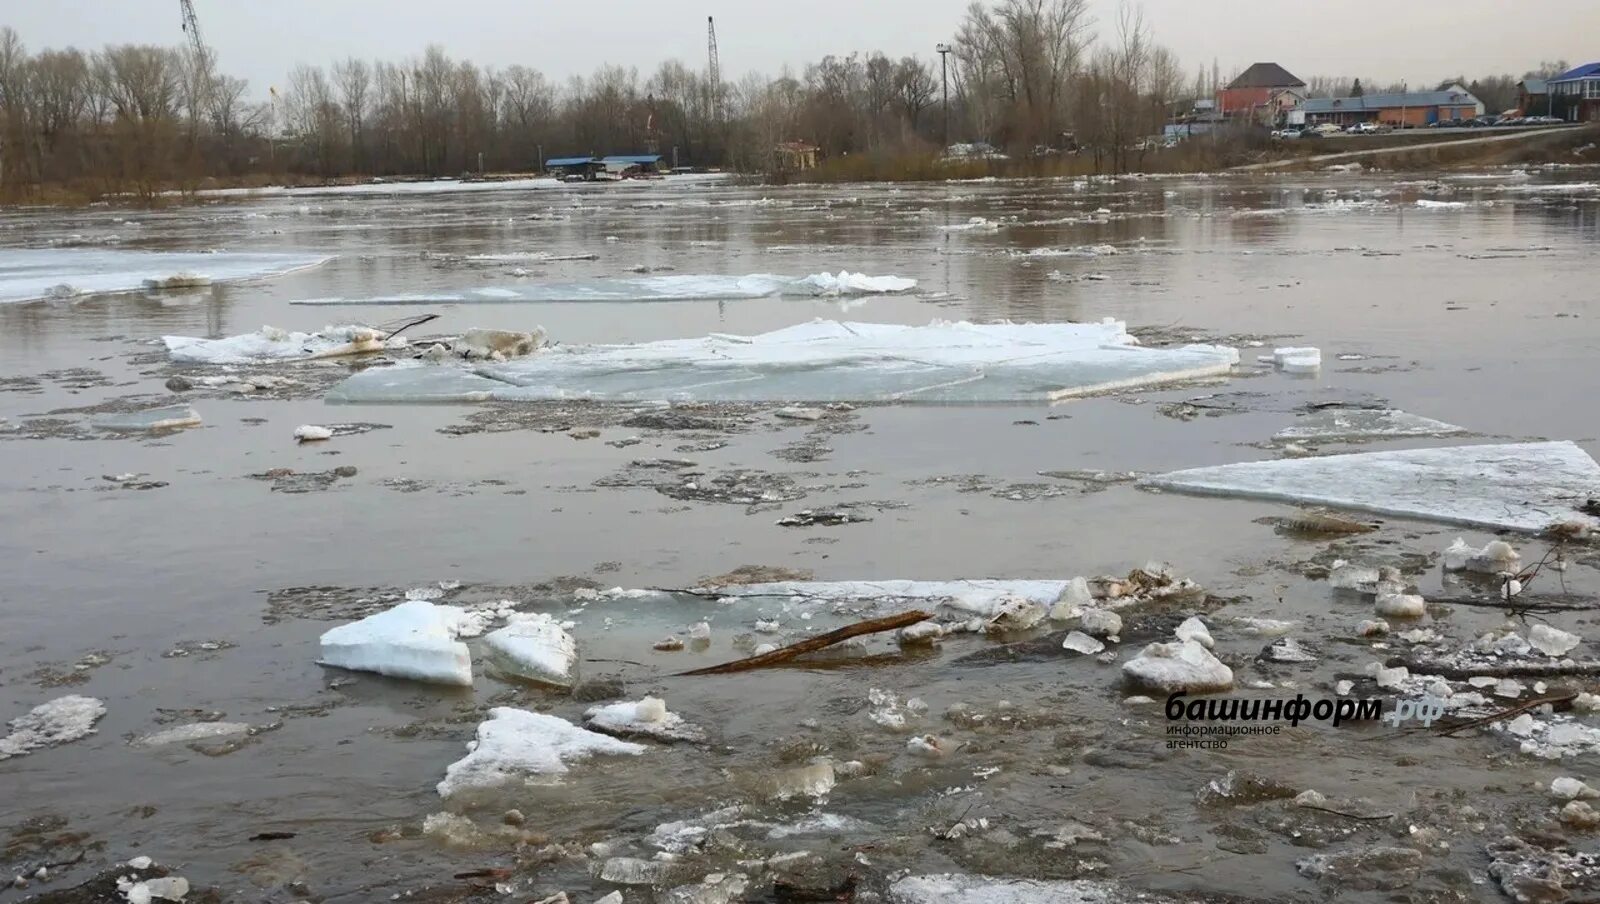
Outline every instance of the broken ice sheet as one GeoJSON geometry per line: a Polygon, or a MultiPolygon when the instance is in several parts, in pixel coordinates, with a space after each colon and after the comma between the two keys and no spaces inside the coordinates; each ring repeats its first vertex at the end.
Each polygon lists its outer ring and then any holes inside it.
{"type": "Polygon", "coordinates": [[[98,429],[122,433],[163,432],[198,426],[202,423],[202,419],[192,406],[179,405],[121,414],[114,414],[95,418],[91,424],[98,429]]]}
{"type": "Polygon", "coordinates": [[[389,676],[462,686],[473,684],[469,649],[457,639],[467,612],[457,607],[436,605],[422,600],[409,600],[385,611],[327,631],[321,637],[321,663],[350,670],[369,671],[389,676]]]}
{"type": "Polygon", "coordinates": [[[1043,880],[991,877],[960,874],[905,876],[890,887],[890,900],[896,904],[945,904],[949,902],[966,902],[970,904],[1136,904],[1176,904],[1177,899],[1153,893],[1128,889],[1110,882],[1094,880],[1043,880]]]}
{"type": "Polygon", "coordinates": [[[538,776],[559,775],[568,771],[566,762],[587,759],[598,754],[617,755],[641,755],[646,747],[580,728],[558,717],[507,707],[495,707],[490,710],[490,719],[478,725],[476,740],[468,743],[469,754],[449,766],[437,789],[440,797],[449,798],[463,792],[479,789],[490,789],[507,784],[526,783],[538,776]]]}
{"type": "Polygon", "coordinates": [[[1364,453],[1243,463],[1178,471],[1146,478],[1141,485],[1194,493],[1299,502],[1499,530],[1538,532],[1559,521],[1579,521],[1593,526],[1600,522],[1576,511],[1600,487],[1600,465],[1572,441],[1485,445],[1364,453]]]}
{"type": "Polygon", "coordinates": [[[1277,441],[1341,441],[1430,436],[1458,435],[1468,432],[1462,427],[1395,409],[1324,409],[1308,415],[1273,435],[1277,441]]]}
{"type": "MultiPolygon", "coordinates": [[[[673,400],[780,402],[877,401],[971,403],[1042,402],[1094,393],[1227,374],[1239,358],[1235,349],[1213,346],[1154,349],[1138,346],[1122,322],[1109,320],[1092,324],[979,324],[936,321],[922,327],[820,320],[754,336],[719,335],[627,345],[558,346],[525,359],[453,371],[465,377],[458,400],[530,401],[579,398],[603,401],[673,400]]],[[[444,401],[449,399],[437,366],[405,365],[354,374],[331,391],[329,401],[360,402],[444,401]]]]}
{"type": "Polygon", "coordinates": [[[451,303],[603,302],[758,299],[777,296],[798,297],[828,297],[903,293],[916,288],[917,280],[896,276],[878,276],[842,271],[836,274],[822,273],[799,277],[769,274],[731,275],[675,275],[596,279],[579,282],[525,282],[436,293],[394,295],[362,298],[340,297],[295,300],[294,305],[430,304],[451,303]]]}
{"type": "Polygon", "coordinates": [[[0,248],[0,303],[140,290],[147,280],[161,282],[181,273],[207,278],[211,283],[276,276],[315,266],[332,259],[327,255],[241,252],[158,252],[88,249],[38,249],[0,248]]]}
{"type": "Polygon", "coordinates": [[[180,336],[163,336],[162,340],[171,361],[200,364],[235,365],[269,361],[313,360],[382,351],[391,346],[405,347],[406,341],[403,336],[387,342],[385,331],[359,325],[326,326],[322,331],[310,333],[288,331],[266,325],[256,332],[214,339],[180,336]]]}
{"type": "Polygon", "coordinates": [[[77,740],[95,732],[95,725],[107,712],[103,702],[95,698],[77,695],[68,695],[38,705],[25,714],[8,722],[11,733],[0,739],[0,761],[23,755],[40,748],[54,746],[77,740]]]}
{"type": "Polygon", "coordinates": [[[792,599],[821,602],[869,602],[880,603],[903,602],[928,606],[941,605],[967,613],[988,617],[999,614],[1007,604],[1022,601],[1048,608],[1059,600],[1073,582],[1069,580],[963,580],[941,581],[882,580],[825,582],[791,581],[731,585],[703,588],[707,592],[726,597],[792,599]]]}

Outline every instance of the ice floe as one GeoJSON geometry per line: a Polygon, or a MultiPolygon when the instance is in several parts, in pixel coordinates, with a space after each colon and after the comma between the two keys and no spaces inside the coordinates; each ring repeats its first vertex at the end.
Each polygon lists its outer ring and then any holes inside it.
{"type": "Polygon", "coordinates": [[[695,742],[704,740],[706,734],[699,727],[689,723],[680,716],[667,710],[665,702],[659,698],[647,696],[638,701],[625,701],[591,708],[585,712],[585,726],[593,730],[623,737],[645,737],[668,742],[680,741],[695,742]]]}
{"type": "Polygon", "coordinates": [[[91,423],[95,428],[112,432],[126,433],[163,432],[198,426],[202,423],[200,415],[191,406],[179,405],[127,413],[107,415],[95,418],[91,423]]]}
{"type": "Polygon", "coordinates": [[[762,274],[740,276],[680,274],[596,279],[579,282],[527,282],[434,293],[403,294],[369,297],[333,297],[295,300],[297,305],[426,304],[455,303],[600,302],[715,300],[738,300],[774,297],[827,297],[896,294],[910,291],[917,286],[917,280],[898,276],[878,276],[842,271],[835,274],[820,273],[802,277],[762,274]]]}
{"type": "Polygon", "coordinates": [[[139,291],[147,286],[164,287],[179,274],[187,286],[276,276],[322,264],[332,258],[326,255],[246,252],[155,252],[97,249],[0,249],[0,303],[110,293],[139,291]]]}
{"type": "Polygon", "coordinates": [[[1122,669],[1128,678],[1141,685],[1168,693],[1180,692],[1197,693],[1228,690],[1233,684],[1233,671],[1196,640],[1185,640],[1174,643],[1152,643],[1145,647],[1136,658],[1123,664],[1122,669]]]}
{"type": "Polygon", "coordinates": [[[1455,435],[1467,432],[1465,428],[1394,409],[1324,409],[1308,415],[1275,434],[1273,438],[1279,441],[1327,441],[1332,442],[1354,440],[1455,435]]]}
{"type": "Polygon", "coordinates": [[[1095,880],[1042,880],[992,877],[960,874],[906,876],[894,882],[889,891],[892,904],[945,904],[950,901],[968,904],[1135,904],[1174,904],[1172,898],[1147,892],[1134,892],[1112,883],[1095,880]]]}
{"type": "Polygon", "coordinates": [[[288,331],[268,326],[256,332],[214,339],[179,336],[161,337],[170,359],[175,362],[205,364],[246,364],[271,361],[311,360],[377,352],[393,347],[404,347],[407,341],[401,336],[389,341],[384,331],[359,325],[327,326],[321,331],[310,333],[288,331]]]}
{"type": "Polygon", "coordinates": [[[490,710],[490,718],[478,726],[476,739],[468,744],[469,754],[449,766],[444,779],[436,785],[439,796],[449,798],[464,791],[492,788],[511,783],[536,781],[538,776],[558,776],[568,771],[567,763],[601,755],[640,755],[646,751],[644,746],[580,728],[558,717],[509,707],[495,707],[490,710]]]}
{"type": "Polygon", "coordinates": [[[1594,526],[1596,520],[1575,511],[1600,487],[1600,465],[1572,441],[1481,445],[1363,453],[1243,463],[1178,471],[1142,479],[1143,486],[1207,494],[1322,504],[1340,508],[1494,529],[1538,532],[1557,522],[1572,521],[1594,526]]]}
{"type": "Polygon", "coordinates": [[[797,402],[859,401],[942,402],[1036,402],[1227,374],[1239,357],[1234,349],[1211,345],[1156,350],[1138,346],[1122,322],[1111,320],[1089,324],[975,324],[937,321],[922,327],[820,320],[754,336],[725,335],[628,345],[555,347],[524,359],[454,371],[422,364],[370,370],[352,376],[329,392],[328,401],[361,402],[588,399],[605,401],[672,400],[797,402]]]}
{"type": "Polygon", "coordinates": [[[353,670],[452,685],[470,686],[473,681],[469,648],[457,639],[466,613],[458,607],[437,605],[423,600],[408,600],[390,609],[327,631],[321,637],[321,664],[353,670]]]}
{"type": "Polygon", "coordinates": [[[559,685],[570,685],[574,679],[578,656],[575,640],[554,618],[543,613],[513,615],[506,626],[487,635],[483,642],[489,656],[499,669],[517,677],[559,685]]]}
{"type": "Polygon", "coordinates": [[[78,695],[68,695],[43,703],[9,722],[10,734],[0,739],[0,761],[24,755],[38,749],[68,743],[94,733],[94,726],[107,712],[103,702],[95,698],[78,695]]]}

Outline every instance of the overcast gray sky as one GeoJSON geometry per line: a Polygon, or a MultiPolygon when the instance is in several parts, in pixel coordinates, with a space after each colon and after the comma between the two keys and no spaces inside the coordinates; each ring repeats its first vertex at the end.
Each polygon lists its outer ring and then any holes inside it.
{"type": "MultiPolygon", "coordinates": [[[[802,65],[829,53],[881,50],[887,54],[932,56],[934,44],[951,36],[969,0],[707,0],[698,4],[655,0],[455,0],[194,0],[205,36],[226,72],[250,80],[252,96],[260,97],[299,62],[323,64],[350,56],[396,60],[418,53],[429,43],[442,44],[450,55],[485,65],[531,64],[559,81],[607,62],[636,66],[644,76],[663,59],[678,58],[699,69],[705,62],[705,15],[716,16],[724,79],[802,65]]],[[[1225,76],[1257,60],[1277,61],[1302,78],[1332,74],[1424,84],[1450,75],[1507,72],[1517,75],[1544,59],[1568,58],[1574,65],[1600,59],[1600,0],[1340,0],[1336,3],[1268,3],[1257,0],[1143,0],[1142,6],[1158,40],[1176,50],[1189,73],[1217,59],[1225,76]]],[[[178,0],[0,0],[0,23],[15,27],[29,48],[182,41],[178,0]]],[[[1102,31],[1109,31],[1117,0],[1091,0],[1102,31]]]]}

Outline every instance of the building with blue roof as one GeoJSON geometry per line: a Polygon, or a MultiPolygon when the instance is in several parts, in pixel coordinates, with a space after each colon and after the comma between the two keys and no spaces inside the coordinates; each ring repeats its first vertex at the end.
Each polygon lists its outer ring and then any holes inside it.
{"type": "Polygon", "coordinates": [[[1593,62],[1570,70],[1545,81],[1556,116],[1573,121],[1600,121],[1600,62],[1593,62]]]}
{"type": "Polygon", "coordinates": [[[1485,114],[1484,104],[1462,86],[1456,85],[1439,91],[1378,94],[1338,98],[1314,98],[1306,100],[1302,106],[1308,125],[1331,123],[1342,126],[1365,122],[1375,122],[1404,127],[1421,127],[1443,120],[1469,119],[1485,114]]]}

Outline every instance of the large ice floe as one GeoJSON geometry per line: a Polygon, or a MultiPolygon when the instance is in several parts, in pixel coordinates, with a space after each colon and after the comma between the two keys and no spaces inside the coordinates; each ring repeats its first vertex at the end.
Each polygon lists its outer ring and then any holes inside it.
{"type": "Polygon", "coordinates": [[[1498,530],[1538,532],[1560,522],[1600,523],[1577,509],[1600,491],[1600,466],[1572,441],[1476,445],[1252,462],[1177,471],[1143,479],[1144,486],[1195,493],[1321,504],[1341,508],[1498,530]]]}
{"type": "Polygon", "coordinates": [[[829,297],[904,293],[916,288],[917,280],[898,276],[878,276],[842,271],[836,274],[820,273],[802,277],[755,273],[743,276],[681,274],[599,279],[577,282],[524,282],[444,292],[361,297],[336,297],[295,300],[293,304],[314,305],[569,302],[603,302],[713,300],[738,300],[774,297],[829,297]]]}
{"type": "Polygon", "coordinates": [[[472,684],[471,658],[467,646],[458,640],[468,617],[463,609],[420,600],[409,600],[385,611],[327,631],[321,637],[321,663],[329,666],[451,685],[468,686],[472,684]]]}
{"type": "Polygon", "coordinates": [[[380,352],[392,347],[405,347],[406,341],[402,336],[389,340],[385,331],[358,325],[328,326],[317,332],[295,332],[267,326],[256,332],[214,339],[180,336],[163,336],[162,340],[172,361],[181,363],[231,365],[265,362],[306,361],[380,352]]]}
{"type": "Polygon", "coordinates": [[[496,707],[490,710],[490,719],[478,725],[476,740],[468,743],[469,755],[449,765],[444,779],[436,785],[439,796],[449,798],[463,792],[519,783],[527,784],[558,781],[555,777],[568,771],[567,763],[600,755],[638,755],[646,752],[644,746],[580,728],[558,717],[509,707],[496,707]]]}
{"type": "Polygon", "coordinates": [[[229,252],[154,252],[98,249],[9,249],[0,249],[0,303],[134,291],[145,289],[147,281],[154,286],[198,285],[276,276],[331,261],[331,256],[299,253],[229,252]]]}
{"type": "Polygon", "coordinates": [[[749,337],[727,334],[626,345],[559,346],[517,361],[450,369],[421,364],[369,370],[346,379],[329,393],[329,402],[534,401],[558,399],[794,402],[805,401],[967,403],[1041,402],[1101,392],[1227,374],[1239,358],[1233,348],[1197,345],[1171,349],[1140,348],[1122,322],[1109,319],[1095,324],[979,324],[936,321],[926,327],[819,320],[749,337]]]}
{"type": "Polygon", "coordinates": [[[1136,904],[1175,904],[1175,899],[1147,892],[1136,892],[1113,883],[1096,880],[1041,880],[957,874],[907,876],[898,880],[889,889],[889,900],[895,904],[944,904],[949,901],[967,904],[1136,904]]]}
{"type": "Polygon", "coordinates": [[[575,640],[554,618],[543,613],[513,615],[506,626],[487,635],[483,640],[491,661],[503,672],[524,679],[558,685],[570,685],[574,679],[578,656],[575,640]]]}

